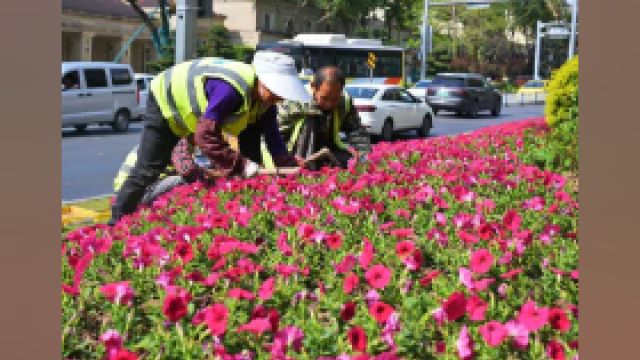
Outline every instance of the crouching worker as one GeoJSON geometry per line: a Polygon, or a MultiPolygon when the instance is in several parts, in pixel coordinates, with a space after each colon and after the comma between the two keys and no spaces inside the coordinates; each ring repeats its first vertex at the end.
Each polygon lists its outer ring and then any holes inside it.
{"type": "MultiPolygon", "coordinates": [[[[357,160],[365,153],[370,150],[370,138],[361,125],[357,111],[353,105],[350,96],[344,91],[345,81],[345,74],[336,66],[327,66],[317,70],[311,83],[307,90],[312,95],[312,101],[308,104],[292,101],[286,101],[278,105],[278,122],[280,126],[280,130],[290,151],[300,158],[305,158],[326,146],[340,163],[342,168],[346,168],[349,160],[353,158],[357,160]],[[347,134],[349,144],[344,143],[340,137],[340,132],[347,134]]],[[[331,163],[315,161],[307,165],[312,170],[331,163]]]]}
{"type": "Polygon", "coordinates": [[[289,153],[278,130],[275,105],[284,99],[308,103],[310,98],[296,72],[293,59],[289,56],[268,51],[257,51],[251,65],[240,62],[217,58],[200,58],[178,64],[157,75],[152,82],[144,122],[144,127],[138,149],[137,160],[116,196],[109,224],[113,225],[123,216],[134,211],[144,195],[146,188],[157,180],[160,174],[169,164],[173,148],[181,138],[194,134],[194,143],[210,161],[212,170],[221,176],[242,176],[247,178],[256,175],[260,167],[251,157],[260,156],[260,135],[264,135],[270,154],[277,166],[297,166],[302,163],[289,153]],[[243,146],[259,150],[248,156],[243,155],[243,146]]]}

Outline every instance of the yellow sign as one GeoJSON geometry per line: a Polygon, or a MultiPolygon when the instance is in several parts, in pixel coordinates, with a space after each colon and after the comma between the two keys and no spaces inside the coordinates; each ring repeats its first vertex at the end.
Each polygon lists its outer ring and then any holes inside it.
{"type": "Polygon", "coordinates": [[[373,52],[369,52],[368,55],[367,64],[370,69],[374,69],[375,68],[376,56],[373,52]]]}

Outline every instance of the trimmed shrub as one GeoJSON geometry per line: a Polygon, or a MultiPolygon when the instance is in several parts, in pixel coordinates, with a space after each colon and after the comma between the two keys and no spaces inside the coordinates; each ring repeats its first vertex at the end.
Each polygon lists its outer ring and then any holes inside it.
{"type": "Polygon", "coordinates": [[[578,56],[575,56],[556,71],[553,74],[551,79],[548,84],[547,89],[548,94],[546,99],[545,114],[547,123],[552,127],[564,121],[577,121],[578,117],[578,56]]]}

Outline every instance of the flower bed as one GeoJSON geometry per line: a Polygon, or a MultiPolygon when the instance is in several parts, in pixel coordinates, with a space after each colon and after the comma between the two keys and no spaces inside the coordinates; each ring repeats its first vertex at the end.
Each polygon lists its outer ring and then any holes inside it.
{"type": "Polygon", "coordinates": [[[267,177],[219,182],[212,190],[197,184],[180,188],[110,228],[100,225],[73,230],[63,242],[63,357],[71,359],[430,359],[531,359],[577,357],[578,295],[577,195],[561,176],[518,161],[524,129],[533,129],[533,137],[547,131],[541,118],[528,121],[484,129],[471,134],[375,145],[369,163],[345,171],[326,169],[317,174],[276,179],[267,177]]]}

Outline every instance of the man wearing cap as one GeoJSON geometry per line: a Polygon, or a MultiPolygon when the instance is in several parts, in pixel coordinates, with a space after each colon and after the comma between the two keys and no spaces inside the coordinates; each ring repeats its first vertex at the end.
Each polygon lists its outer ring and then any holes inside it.
{"type": "Polygon", "coordinates": [[[117,194],[109,224],[113,224],[124,215],[132,213],[136,208],[148,186],[154,182],[169,163],[172,150],[181,138],[194,134],[195,144],[211,162],[210,168],[222,177],[238,175],[246,178],[254,176],[259,170],[260,156],[260,135],[264,134],[267,146],[276,166],[296,166],[302,162],[289,153],[278,130],[275,104],[285,99],[303,102],[310,102],[310,97],[297,75],[293,59],[286,55],[268,51],[257,51],[251,65],[221,58],[202,58],[180,63],[157,75],[151,83],[144,128],[141,136],[136,163],[117,194]]]}

